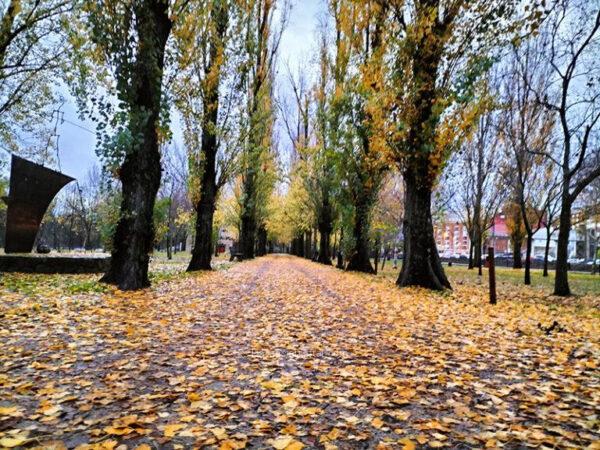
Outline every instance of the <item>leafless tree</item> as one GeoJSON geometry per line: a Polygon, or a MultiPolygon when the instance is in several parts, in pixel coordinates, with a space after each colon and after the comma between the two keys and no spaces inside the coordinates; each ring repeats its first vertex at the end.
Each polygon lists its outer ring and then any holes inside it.
{"type": "Polygon", "coordinates": [[[56,100],[56,95],[52,85],[57,77],[67,50],[65,27],[65,16],[73,11],[75,2],[60,0],[9,0],[3,3],[0,21],[0,133],[6,144],[14,146],[15,151],[19,146],[15,143],[24,132],[31,132],[34,137],[39,128],[44,126],[49,118],[50,110],[56,100]]]}
{"type": "Polygon", "coordinates": [[[470,239],[469,268],[477,267],[481,275],[482,269],[482,255],[483,237],[486,231],[492,226],[494,218],[498,212],[505,197],[505,192],[500,188],[501,180],[500,165],[502,158],[498,143],[497,127],[498,123],[497,113],[491,111],[481,116],[478,122],[478,127],[473,137],[462,146],[462,151],[456,155],[456,161],[451,165],[458,173],[456,179],[456,197],[452,207],[465,224],[470,239]]]}
{"type": "Polygon", "coordinates": [[[562,143],[562,153],[557,157],[546,150],[532,151],[553,161],[561,170],[562,186],[554,295],[569,296],[571,292],[568,280],[568,244],[571,227],[573,204],[588,185],[600,176],[600,148],[598,140],[598,123],[600,119],[600,57],[600,8],[598,3],[587,0],[557,0],[547,20],[547,24],[541,35],[545,63],[551,68],[548,89],[541,91],[534,85],[529,86],[535,96],[536,101],[555,114],[562,143]]]}
{"type": "Polygon", "coordinates": [[[542,226],[542,219],[546,208],[544,203],[548,198],[545,194],[546,185],[553,180],[547,179],[545,175],[552,172],[546,170],[543,157],[538,155],[549,151],[556,117],[536,100],[533,89],[543,93],[548,90],[547,84],[550,77],[550,68],[544,62],[543,49],[543,40],[528,40],[520,46],[514,46],[506,62],[506,69],[503,79],[502,94],[504,106],[500,126],[506,152],[508,165],[506,173],[520,211],[526,235],[526,251],[524,281],[526,285],[531,284],[531,263],[533,236],[542,226]]]}

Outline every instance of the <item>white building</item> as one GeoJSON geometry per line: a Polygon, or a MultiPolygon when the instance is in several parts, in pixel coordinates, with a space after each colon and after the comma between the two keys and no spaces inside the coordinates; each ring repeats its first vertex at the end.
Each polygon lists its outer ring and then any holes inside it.
{"type": "MultiPolygon", "coordinates": [[[[588,261],[593,259],[594,249],[597,249],[597,241],[600,234],[600,222],[588,220],[584,223],[574,226],[570,233],[568,248],[568,258],[579,258],[588,261]]],[[[533,257],[543,257],[545,250],[547,233],[544,227],[535,233],[533,238],[532,253],[533,257]]],[[[549,255],[551,259],[556,258],[558,234],[558,229],[555,229],[551,234],[549,250],[549,255]]]]}

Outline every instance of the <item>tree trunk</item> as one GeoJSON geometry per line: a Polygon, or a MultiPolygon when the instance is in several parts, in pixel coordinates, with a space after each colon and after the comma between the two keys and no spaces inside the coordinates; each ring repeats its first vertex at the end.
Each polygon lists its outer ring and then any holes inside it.
{"type": "Polygon", "coordinates": [[[212,270],[211,261],[213,249],[212,236],[213,221],[215,206],[215,201],[214,176],[212,183],[205,178],[211,178],[208,169],[202,178],[201,185],[204,185],[200,200],[196,206],[196,217],[194,245],[192,251],[192,256],[186,271],[208,270],[212,270]]]}
{"type": "Polygon", "coordinates": [[[516,269],[520,269],[523,267],[522,264],[521,250],[522,246],[522,239],[519,235],[519,237],[515,238],[513,244],[513,268],[516,269]]]}
{"type": "Polygon", "coordinates": [[[330,253],[330,238],[333,227],[332,222],[331,206],[328,200],[324,200],[318,219],[318,228],[320,236],[319,251],[317,261],[323,264],[332,265],[330,253]]]}
{"type": "MultiPolygon", "coordinates": [[[[256,227],[255,211],[252,204],[253,200],[245,200],[241,220],[240,253],[241,251],[243,259],[252,259],[255,255],[256,227]]],[[[254,188],[246,188],[244,193],[252,193],[254,188]]],[[[244,196],[248,198],[248,195],[244,196]]]]}
{"type": "Polygon", "coordinates": [[[167,249],[167,259],[170,260],[172,259],[172,244],[171,233],[169,229],[167,232],[166,241],[167,249]]]}
{"type": "Polygon", "coordinates": [[[379,253],[380,241],[378,236],[375,241],[375,246],[374,265],[374,273],[376,276],[378,272],[379,258],[379,253]]]}
{"type": "Polygon", "coordinates": [[[529,232],[527,233],[526,252],[525,266],[524,283],[526,285],[531,285],[531,257],[532,249],[533,233],[529,232]]]}
{"type": "Polygon", "coordinates": [[[472,234],[471,237],[469,249],[469,255],[468,268],[469,270],[474,268],[474,245],[472,237],[472,234]]]}
{"type": "Polygon", "coordinates": [[[549,251],[551,240],[551,236],[549,228],[547,228],[546,231],[547,235],[546,239],[544,255],[543,276],[544,277],[548,277],[548,265],[549,251]]]}
{"type": "Polygon", "coordinates": [[[330,254],[330,236],[331,228],[321,228],[321,226],[319,230],[320,238],[319,249],[319,253],[317,261],[323,264],[332,265],[330,254]]]}
{"type": "Polygon", "coordinates": [[[438,253],[434,237],[431,212],[431,187],[420,184],[412,173],[406,171],[404,175],[405,185],[405,211],[403,227],[404,241],[404,251],[402,268],[396,283],[399,286],[419,286],[435,290],[442,290],[446,288],[451,288],[450,284],[444,273],[438,253]]]}
{"type": "Polygon", "coordinates": [[[319,212],[318,223],[318,228],[320,236],[319,252],[317,261],[323,264],[332,265],[330,251],[330,236],[333,229],[332,220],[332,207],[329,200],[328,192],[325,189],[322,204],[319,212]]]}
{"type": "Polygon", "coordinates": [[[370,206],[365,198],[364,199],[357,202],[355,206],[354,224],[353,228],[354,248],[346,267],[346,271],[357,271],[367,273],[375,273],[370,261],[369,252],[370,254],[369,243],[369,218],[370,206]]]}
{"type": "Polygon", "coordinates": [[[557,254],[555,270],[555,278],[554,295],[563,296],[569,296],[571,293],[568,278],[568,250],[569,236],[571,228],[571,204],[569,199],[563,194],[559,224],[559,232],[557,244],[557,254]]]}
{"type": "Polygon", "coordinates": [[[257,256],[265,256],[267,253],[267,231],[263,223],[261,225],[258,230],[257,235],[257,256]]]}
{"type": "Polygon", "coordinates": [[[118,174],[122,184],[122,198],[119,219],[116,229],[110,266],[102,281],[117,284],[120,289],[127,290],[138,289],[149,286],[148,272],[149,254],[152,249],[154,237],[153,212],[156,195],[160,184],[161,174],[160,156],[157,130],[160,112],[165,48],[172,26],[168,13],[168,4],[163,0],[149,0],[133,5],[136,18],[136,27],[138,39],[136,61],[132,71],[131,85],[133,89],[130,108],[129,132],[136,138],[127,153],[118,174]]]}
{"type": "Polygon", "coordinates": [[[342,251],[343,237],[344,236],[343,227],[342,227],[340,231],[340,236],[337,254],[337,261],[336,268],[340,269],[344,269],[344,264],[342,251]]]}

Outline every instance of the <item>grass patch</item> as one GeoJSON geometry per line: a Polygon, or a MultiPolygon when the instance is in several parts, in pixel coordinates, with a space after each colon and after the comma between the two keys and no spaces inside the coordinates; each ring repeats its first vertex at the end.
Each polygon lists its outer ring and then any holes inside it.
{"type": "Polygon", "coordinates": [[[104,293],[110,290],[109,286],[98,281],[100,275],[94,274],[79,275],[53,274],[35,274],[13,273],[5,273],[0,276],[0,290],[4,289],[8,291],[30,296],[37,295],[43,295],[51,291],[59,292],[72,295],[77,294],[100,293],[104,293]]]}
{"type": "MultiPolygon", "coordinates": [[[[571,290],[575,295],[600,295],[600,274],[593,275],[588,273],[576,272],[569,272],[569,279],[571,290]]],[[[467,266],[458,265],[454,265],[450,267],[444,264],[444,270],[452,284],[478,284],[479,282],[487,284],[488,276],[488,270],[484,268],[482,277],[479,277],[477,269],[468,270],[467,266]]],[[[503,267],[496,267],[496,272],[497,284],[499,288],[503,285],[514,285],[516,286],[524,284],[524,269],[515,269],[503,267]]],[[[540,269],[532,269],[531,274],[532,282],[531,287],[545,291],[548,295],[552,293],[554,286],[554,271],[550,272],[548,277],[543,277],[543,271],[540,269]]],[[[399,264],[398,269],[393,269],[393,265],[388,260],[383,271],[379,271],[378,275],[395,281],[398,276],[401,267],[399,264]]]]}

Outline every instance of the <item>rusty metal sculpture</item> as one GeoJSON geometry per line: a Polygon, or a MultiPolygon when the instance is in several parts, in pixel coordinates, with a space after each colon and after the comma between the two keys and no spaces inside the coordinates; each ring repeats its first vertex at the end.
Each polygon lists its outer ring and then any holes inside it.
{"type": "Polygon", "coordinates": [[[49,205],[58,192],[67,184],[75,179],[58,172],[13,155],[12,157],[9,196],[4,199],[8,206],[7,211],[5,249],[5,253],[27,253],[31,252],[43,217],[49,205]]]}

